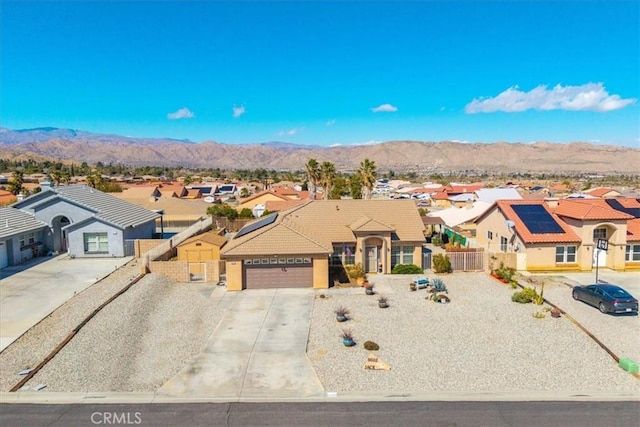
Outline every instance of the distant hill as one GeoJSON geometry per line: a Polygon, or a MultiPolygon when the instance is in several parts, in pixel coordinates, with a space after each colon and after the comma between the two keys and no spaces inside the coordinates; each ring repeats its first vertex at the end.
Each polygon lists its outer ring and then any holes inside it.
{"type": "Polygon", "coordinates": [[[257,144],[233,145],[214,142],[195,143],[185,140],[122,137],[117,135],[96,134],[68,129],[45,128],[18,130],[0,129],[0,157],[7,159],[49,159],[63,161],[115,163],[130,165],[177,166],[234,169],[252,169],[256,168],[301,170],[309,158],[333,162],[339,170],[355,170],[364,158],[373,159],[380,170],[435,172],[457,171],[575,173],[612,173],[637,175],[640,170],[640,149],[616,146],[597,145],[581,142],[567,144],[543,142],[529,144],[519,143],[468,143],[448,142],[392,141],[376,144],[328,147],[306,146],[280,142],[257,144]]]}

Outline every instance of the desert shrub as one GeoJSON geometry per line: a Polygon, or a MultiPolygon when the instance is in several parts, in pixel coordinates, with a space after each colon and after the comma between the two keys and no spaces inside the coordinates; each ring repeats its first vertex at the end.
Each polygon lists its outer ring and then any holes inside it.
{"type": "Polygon", "coordinates": [[[439,237],[433,237],[432,240],[432,244],[435,246],[441,246],[442,244],[442,239],[439,237]]]}
{"type": "Polygon", "coordinates": [[[521,291],[514,293],[511,298],[513,302],[524,304],[530,303],[535,300],[538,296],[534,288],[526,288],[521,291]]]}
{"type": "Polygon", "coordinates": [[[496,276],[501,279],[503,279],[508,282],[510,282],[515,274],[515,269],[510,267],[506,267],[504,266],[504,262],[501,262],[499,267],[495,272],[496,276]]]}
{"type": "Polygon", "coordinates": [[[239,217],[242,218],[253,218],[254,216],[252,210],[248,208],[243,208],[239,213],[239,217]]]}
{"type": "Polygon", "coordinates": [[[363,345],[366,350],[373,351],[379,350],[379,345],[376,343],[372,341],[366,341],[363,345]]]}
{"type": "Polygon", "coordinates": [[[420,274],[424,273],[424,270],[420,267],[414,264],[398,264],[393,267],[391,274],[420,274]]]}
{"type": "Polygon", "coordinates": [[[346,271],[349,278],[354,279],[365,277],[365,272],[362,263],[358,263],[354,265],[347,265],[344,267],[346,271]]]}
{"type": "Polygon", "coordinates": [[[451,266],[451,262],[448,256],[444,254],[435,254],[432,259],[434,271],[437,273],[448,273],[452,271],[451,266]]]}
{"type": "Polygon", "coordinates": [[[439,278],[435,278],[430,281],[430,283],[435,292],[443,292],[447,293],[447,289],[445,284],[443,280],[439,278]]]}

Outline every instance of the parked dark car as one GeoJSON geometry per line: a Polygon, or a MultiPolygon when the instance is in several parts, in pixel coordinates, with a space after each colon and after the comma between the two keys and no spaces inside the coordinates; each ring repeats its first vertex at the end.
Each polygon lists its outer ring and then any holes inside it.
{"type": "Polygon", "coordinates": [[[598,308],[603,313],[631,313],[638,314],[638,300],[621,287],[609,284],[593,284],[585,286],[575,286],[572,295],[575,300],[579,300],[598,308]]]}

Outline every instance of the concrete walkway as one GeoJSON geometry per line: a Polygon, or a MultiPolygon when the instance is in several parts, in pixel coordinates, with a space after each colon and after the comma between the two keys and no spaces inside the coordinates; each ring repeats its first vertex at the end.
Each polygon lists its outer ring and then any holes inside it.
{"type": "Polygon", "coordinates": [[[79,292],[108,275],[115,270],[130,261],[133,257],[117,258],[97,258],[93,259],[79,258],[72,259],[65,255],[61,255],[42,262],[40,258],[29,264],[5,268],[0,271],[1,276],[0,285],[0,352],[23,334],[79,292]]]}
{"type": "Polygon", "coordinates": [[[201,354],[197,355],[184,369],[160,388],[158,394],[169,396],[206,396],[218,398],[295,398],[324,397],[324,390],[307,356],[306,351],[314,294],[312,289],[267,289],[225,294],[229,308],[201,354]]]}

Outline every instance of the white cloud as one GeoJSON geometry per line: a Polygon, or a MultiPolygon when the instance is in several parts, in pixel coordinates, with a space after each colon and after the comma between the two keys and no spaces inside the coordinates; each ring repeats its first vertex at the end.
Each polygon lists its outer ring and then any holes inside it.
{"type": "Polygon", "coordinates": [[[541,85],[528,92],[523,92],[516,86],[509,88],[493,98],[475,98],[465,108],[466,113],[486,113],[499,111],[508,112],[520,112],[532,109],[541,110],[557,110],[605,112],[620,109],[636,102],[634,98],[622,99],[618,94],[610,95],[605,88],[602,83],[589,83],[578,86],[563,86],[559,84],[550,89],[545,85],[541,85]]]}
{"type": "Polygon", "coordinates": [[[184,107],[172,113],[167,114],[168,119],[174,120],[179,119],[191,118],[195,117],[195,114],[186,107],[184,107]]]}
{"type": "Polygon", "coordinates": [[[280,131],[276,134],[279,136],[292,136],[302,131],[304,129],[302,128],[292,128],[292,129],[280,131]]]}
{"type": "Polygon", "coordinates": [[[399,109],[398,108],[390,104],[386,103],[387,104],[382,104],[377,107],[371,108],[371,111],[375,113],[382,112],[395,112],[399,109]]]}
{"type": "Polygon", "coordinates": [[[334,120],[330,120],[326,122],[326,126],[328,127],[334,125],[336,121],[334,120]]]}
{"type": "Polygon", "coordinates": [[[236,107],[235,104],[232,108],[234,118],[237,118],[246,113],[246,109],[244,106],[236,107]]]}

